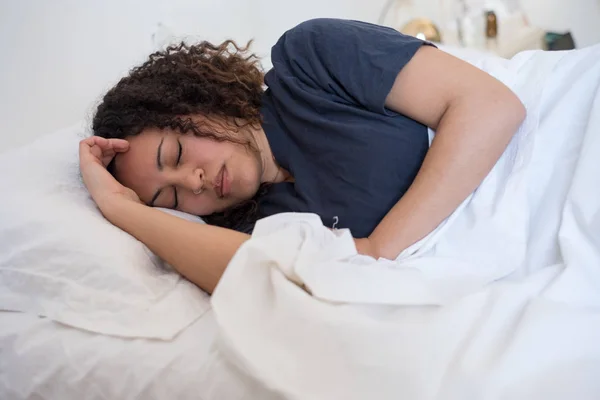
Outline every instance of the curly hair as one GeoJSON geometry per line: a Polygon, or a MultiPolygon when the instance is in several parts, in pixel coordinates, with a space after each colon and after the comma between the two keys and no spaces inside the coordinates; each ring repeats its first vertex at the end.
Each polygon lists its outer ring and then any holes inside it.
{"type": "MultiPolygon", "coordinates": [[[[190,134],[219,141],[228,141],[243,145],[253,152],[258,151],[250,138],[225,132],[237,132],[244,127],[261,125],[260,109],[264,78],[258,59],[255,54],[247,54],[251,41],[243,48],[230,39],[218,45],[205,41],[192,45],[181,43],[151,54],[146,62],[134,68],[111,89],[107,92],[98,106],[92,122],[93,134],[105,138],[124,138],[140,134],[145,128],[172,129],[184,134],[190,134]],[[215,132],[214,126],[190,117],[194,115],[202,115],[224,127],[221,132],[215,132]]],[[[266,187],[262,185],[254,198],[224,212],[203,217],[207,223],[250,233],[258,216],[256,200],[265,192],[266,187]]],[[[109,170],[114,175],[114,163],[110,163],[109,170]]]]}

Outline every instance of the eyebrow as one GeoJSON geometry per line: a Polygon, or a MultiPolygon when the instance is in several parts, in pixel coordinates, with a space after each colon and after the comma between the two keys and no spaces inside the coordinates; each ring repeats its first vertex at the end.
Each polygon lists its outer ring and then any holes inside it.
{"type": "Polygon", "coordinates": [[[157,167],[159,171],[163,171],[163,167],[161,159],[161,152],[162,146],[164,142],[164,136],[161,140],[159,145],[157,149],[156,162],[157,167]]]}
{"type": "Polygon", "coordinates": [[[178,156],[176,162],[177,166],[179,164],[182,156],[182,146],[181,142],[178,137],[177,141],[178,143],[178,156]]]}
{"type": "MultiPolygon", "coordinates": [[[[159,171],[163,171],[163,167],[161,158],[161,154],[162,146],[164,142],[164,136],[161,140],[157,149],[156,162],[157,167],[159,171]]],[[[163,189],[159,189],[154,195],[148,205],[153,208],[154,204],[154,203],[161,193],[163,189]]]]}

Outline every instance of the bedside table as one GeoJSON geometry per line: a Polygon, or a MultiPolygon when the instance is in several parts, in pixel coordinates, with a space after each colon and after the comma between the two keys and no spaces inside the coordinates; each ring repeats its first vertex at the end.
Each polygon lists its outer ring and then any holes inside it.
{"type": "Polygon", "coordinates": [[[523,15],[515,15],[514,17],[501,19],[500,21],[497,38],[488,45],[482,32],[481,37],[477,37],[477,40],[467,40],[468,44],[462,47],[459,43],[456,32],[448,31],[442,33],[443,37],[443,44],[448,45],[466,50],[473,50],[479,52],[487,52],[505,58],[511,58],[518,53],[527,50],[539,50],[544,49],[544,38],[546,31],[537,27],[526,25],[523,15]]]}

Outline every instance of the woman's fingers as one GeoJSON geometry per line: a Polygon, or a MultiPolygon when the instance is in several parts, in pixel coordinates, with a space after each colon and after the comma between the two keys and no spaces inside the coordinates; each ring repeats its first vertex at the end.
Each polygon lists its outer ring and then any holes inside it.
{"type": "Polygon", "coordinates": [[[94,136],[95,144],[99,146],[104,150],[112,149],[118,152],[122,151],[126,151],[129,147],[129,143],[127,140],[119,139],[108,139],[100,137],[94,136]]]}
{"type": "Polygon", "coordinates": [[[127,151],[129,147],[129,141],[122,139],[108,139],[101,137],[96,136],[92,136],[83,140],[82,142],[91,147],[95,145],[104,151],[111,149],[117,152],[127,151]]]}
{"type": "Polygon", "coordinates": [[[105,167],[108,165],[117,153],[126,152],[129,148],[129,142],[122,139],[108,139],[96,136],[93,136],[80,141],[80,156],[81,162],[89,162],[95,159],[101,163],[105,167]],[[91,156],[92,160],[87,158],[91,156]]]}
{"type": "Polygon", "coordinates": [[[119,140],[110,140],[92,137],[82,140],[79,147],[80,157],[80,168],[84,182],[90,194],[101,210],[104,210],[104,206],[114,200],[124,199],[131,201],[140,202],[140,199],[134,191],[121,185],[106,169],[107,165],[118,152],[127,151],[129,145],[119,140]]]}
{"type": "Polygon", "coordinates": [[[129,148],[129,143],[127,140],[119,139],[109,139],[108,142],[108,146],[116,152],[123,152],[128,150],[129,148]]]}
{"type": "Polygon", "coordinates": [[[101,149],[95,145],[92,138],[88,138],[81,141],[79,145],[79,153],[81,162],[87,161],[91,158],[98,158],[101,154],[101,149]]]}

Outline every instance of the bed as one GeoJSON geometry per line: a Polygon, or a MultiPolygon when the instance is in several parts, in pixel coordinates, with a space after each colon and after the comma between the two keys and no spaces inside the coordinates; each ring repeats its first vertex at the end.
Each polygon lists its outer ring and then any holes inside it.
{"type": "Polygon", "coordinates": [[[1,399],[323,399],[597,399],[600,395],[600,205],[597,157],[600,153],[600,46],[573,52],[552,53],[525,52],[510,60],[471,54],[463,57],[509,85],[527,106],[529,116],[496,166],[480,187],[434,232],[402,253],[396,261],[375,260],[357,255],[349,232],[325,229],[316,216],[308,214],[281,214],[260,221],[251,239],[238,251],[211,298],[181,278],[140,243],[103,220],[79,179],[76,158],[78,140],[88,133],[84,124],[45,136],[29,146],[0,155],[2,197],[0,201],[0,382],[1,399]]]}
{"type": "Polygon", "coordinates": [[[213,399],[244,398],[240,385],[236,385],[236,380],[226,379],[227,375],[219,373],[220,361],[212,351],[216,333],[213,314],[209,311],[201,318],[195,321],[173,340],[128,339],[99,334],[75,328],[27,313],[7,312],[0,313],[0,370],[2,374],[0,382],[0,398],[5,399],[213,399]]]}
{"type": "MultiPolygon", "coordinates": [[[[245,399],[249,392],[239,379],[231,379],[215,349],[217,330],[208,295],[180,277],[139,242],[106,222],[85,191],[78,172],[77,161],[78,141],[88,133],[84,123],[44,136],[30,145],[4,153],[0,156],[3,190],[0,215],[0,377],[0,399],[245,399]]],[[[202,223],[199,218],[169,210],[164,211],[202,223]]]]}

